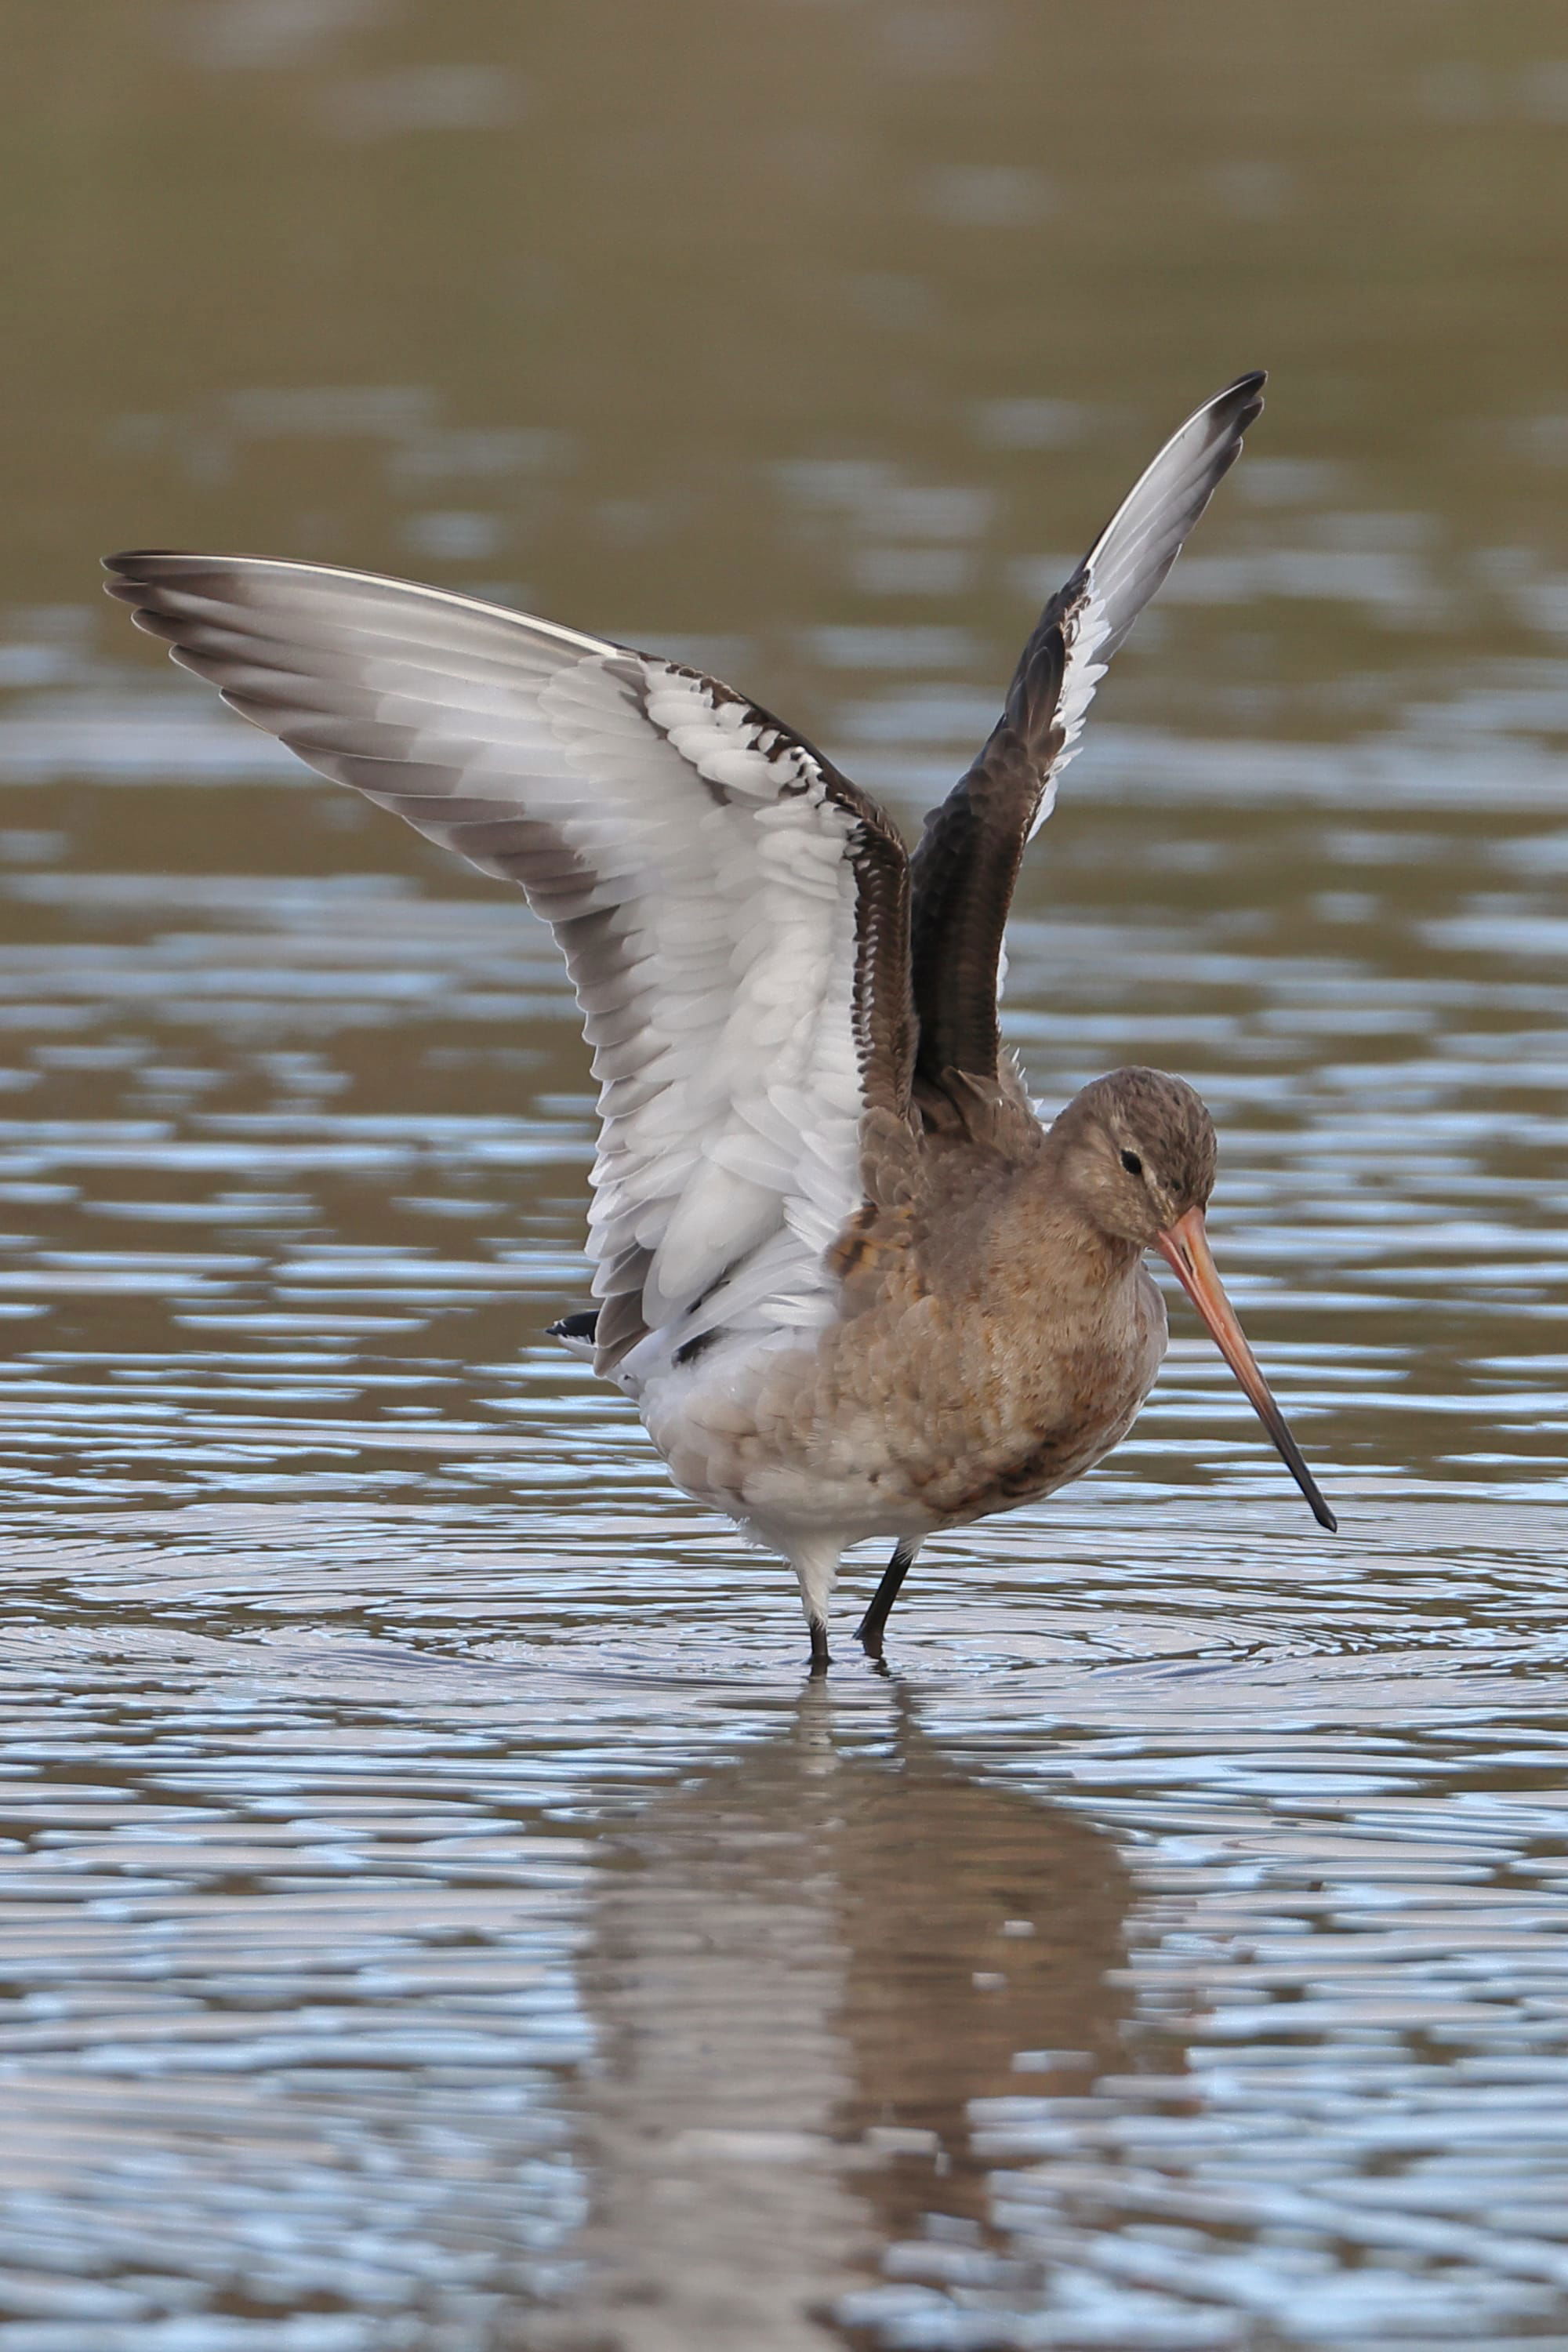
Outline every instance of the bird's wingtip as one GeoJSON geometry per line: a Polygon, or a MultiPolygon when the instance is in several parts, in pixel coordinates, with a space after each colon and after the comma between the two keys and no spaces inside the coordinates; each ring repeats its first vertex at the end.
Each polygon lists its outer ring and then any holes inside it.
{"type": "Polygon", "coordinates": [[[1210,404],[1211,411],[1222,414],[1227,421],[1244,430],[1255,420],[1264,405],[1264,388],[1268,381],[1268,371],[1258,369],[1241,374],[1217,394],[1210,404]]]}
{"type": "Polygon", "coordinates": [[[175,551],[142,549],[118,551],[100,558],[101,568],[109,576],[103,583],[105,593],[125,602],[137,602],[156,580],[161,567],[184,561],[175,551]]]}

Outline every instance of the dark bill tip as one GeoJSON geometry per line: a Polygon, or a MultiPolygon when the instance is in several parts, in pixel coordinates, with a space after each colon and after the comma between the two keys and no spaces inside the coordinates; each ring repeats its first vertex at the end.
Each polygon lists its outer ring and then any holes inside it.
{"type": "Polygon", "coordinates": [[[1199,1313],[1307,1501],[1318,1523],[1328,1531],[1337,1531],[1337,1518],[1321,1494],[1268,1385],[1223,1287],[1207,1240],[1202,1210],[1194,1207],[1157,1237],[1157,1244],[1199,1313]]]}

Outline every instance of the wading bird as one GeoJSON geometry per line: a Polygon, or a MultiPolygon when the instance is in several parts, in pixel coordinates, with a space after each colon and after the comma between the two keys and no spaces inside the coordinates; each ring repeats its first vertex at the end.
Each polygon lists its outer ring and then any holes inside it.
{"type": "Polygon", "coordinates": [[[864,1538],[893,1538],[897,1548],[858,1632],[870,1655],[922,1538],[1042,1497],[1089,1470],[1127,1433],[1166,1349],[1166,1311],[1142,1255],[1158,1248],[1194,1302],[1323,1527],[1334,1526],[1225,1297],[1204,1233],[1216,1150],[1209,1113],[1184,1081],[1146,1068],[1120,1069],[1089,1086],[1045,1127],[998,1035],[1002,932],[1025,845],[1047,814],[1103,669],[1164,577],[1262,405],[1257,373],[1210,399],[1169,440],[1037,623],[992,735],[910,855],[883,810],[783,721],[701,672],[453,593],[308,563],[147,551],[110,558],[110,593],[230,704],[330,779],[353,786],[488,873],[520,884],[563,950],[594,1053],[601,1129],[589,1223],[595,1306],[552,1328],[632,1398],[678,1485],[787,1557],[800,1583],[816,1670],[827,1664],[826,1611],[843,1551],[864,1538]]]}

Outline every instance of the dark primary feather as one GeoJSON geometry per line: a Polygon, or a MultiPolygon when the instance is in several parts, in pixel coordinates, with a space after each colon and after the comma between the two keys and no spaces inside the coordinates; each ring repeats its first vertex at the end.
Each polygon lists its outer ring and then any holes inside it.
{"type": "Polygon", "coordinates": [[[1025,647],[996,729],[947,800],[929,815],[910,867],[912,982],[918,1025],[917,1089],[930,1098],[951,1069],[986,1080],[997,1077],[1000,1049],[996,988],[1003,935],[1024,848],[1078,731],[1095,681],[1170,570],[1188,533],[1240,450],[1243,435],[1262,409],[1261,372],[1244,376],[1195,413],[1156,457],[1069,580],[1050,600],[1025,647]]]}
{"type": "Polygon", "coordinates": [[[600,1309],[596,1307],[574,1312],[561,1318],[547,1328],[546,1336],[589,1343],[595,1341],[596,1326],[600,1309]]]}
{"type": "Polygon", "coordinates": [[[1064,732],[1057,720],[1065,651],[1061,627],[1042,623],[1026,648],[1001,720],[959,786],[929,815],[911,865],[911,969],[918,1025],[917,1079],[935,1087],[947,1069],[984,1076],[995,1076],[1000,1045],[996,992],[1001,942],[1022,856],[1046,779],[1062,747],[1064,732]]]}

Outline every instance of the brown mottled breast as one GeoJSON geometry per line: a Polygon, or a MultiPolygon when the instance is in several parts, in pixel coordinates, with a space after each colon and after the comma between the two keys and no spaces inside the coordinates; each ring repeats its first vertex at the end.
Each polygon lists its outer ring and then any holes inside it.
{"type": "Polygon", "coordinates": [[[1138,1267],[1129,1286],[1133,1311],[1125,1344],[1065,1350],[1055,1359],[1049,1420],[1021,1439],[1002,1446],[982,1443],[967,1459],[962,1454],[939,1466],[921,1490],[921,1501],[943,1519],[953,1525],[1038,1500],[1090,1469],[1118,1444],[1133,1423],[1158,1370],[1165,1348],[1165,1307],[1155,1284],[1138,1267]]]}

